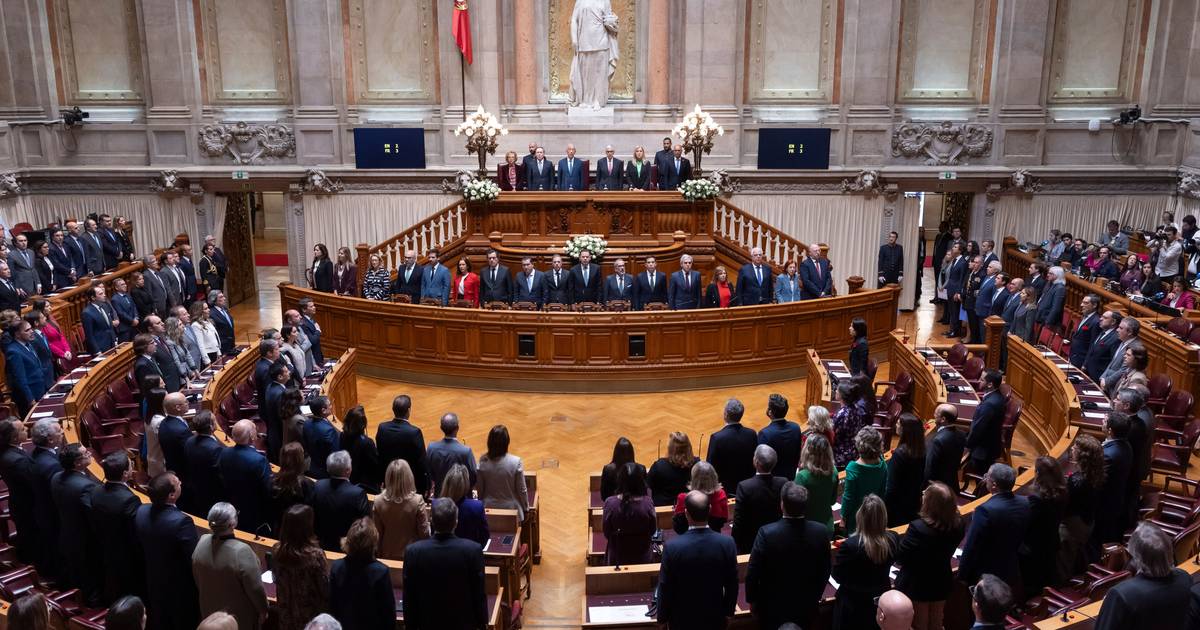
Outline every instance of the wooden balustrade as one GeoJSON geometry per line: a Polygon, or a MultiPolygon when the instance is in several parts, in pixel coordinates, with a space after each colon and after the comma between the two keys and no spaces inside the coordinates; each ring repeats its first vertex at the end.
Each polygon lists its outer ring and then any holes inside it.
{"type": "Polygon", "coordinates": [[[237,386],[252,375],[259,356],[257,343],[248,347],[234,358],[223,365],[203,391],[201,402],[202,409],[215,413],[223,400],[232,395],[237,386]]]}
{"type": "Polygon", "coordinates": [[[345,350],[336,363],[325,376],[321,385],[321,392],[330,399],[332,405],[331,418],[343,419],[348,410],[358,405],[357,378],[357,350],[353,347],[345,350]]]}
{"type": "Polygon", "coordinates": [[[369,267],[369,259],[372,254],[378,254],[387,269],[394,270],[403,262],[405,250],[414,250],[420,258],[424,258],[430,249],[437,248],[441,250],[452,249],[463,241],[470,233],[466,204],[461,201],[456,201],[403,231],[376,245],[360,244],[356,246],[356,265],[359,270],[358,277],[358,289],[361,294],[365,272],[369,267]]]}
{"type": "MultiPolygon", "coordinates": [[[[783,265],[788,261],[801,261],[806,255],[808,245],[754,217],[726,200],[716,199],[713,207],[712,232],[714,239],[723,244],[743,250],[748,255],[749,251],[756,247],[761,248],[767,261],[775,268],[777,273],[783,271],[783,265]]],[[[827,246],[822,246],[822,252],[827,256],[827,246]]]]}

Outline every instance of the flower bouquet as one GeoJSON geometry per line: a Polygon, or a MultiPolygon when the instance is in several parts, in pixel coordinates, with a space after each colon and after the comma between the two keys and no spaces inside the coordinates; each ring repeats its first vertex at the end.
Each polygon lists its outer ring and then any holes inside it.
{"type": "Polygon", "coordinates": [[[568,240],[563,248],[563,254],[570,256],[573,259],[578,259],[582,251],[589,251],[594,259],[601,257],[607,249],[607,241],[596,235],[585,235],[573,236],[568,240]]]}
{"type": "Polygon", "coordinates": [[[462,189],[462,194],[464,199],[469,202],[489,202],[495,200],[501,192],[499,186],[493,181],[489,179],[473,179],[464,185],[462,189]]]}
{"type": "Polygon", "coordinates": [[[710,180],[706,179],[693,179],[682,183],[677,189],[685,199],[692,202],[711,199],[715,198],[720,192],[718,186],[710,180]]]}

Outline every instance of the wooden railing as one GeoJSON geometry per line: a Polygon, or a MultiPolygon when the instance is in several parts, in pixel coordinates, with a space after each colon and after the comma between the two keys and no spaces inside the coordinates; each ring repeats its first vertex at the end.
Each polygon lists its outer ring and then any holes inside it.
{"type": "Polygon", "coordinates": [[[397,268],[404,258],[404,251],[414,250],[420,258],[424,258],[429,250],[435,248],[444,249],[453,247],[470,234],[468,213],[466,204],[461,201],[456,201],[405,230],[380,243],[373,246],[363,243],[356,245],[356,265],[359,271],[358,280],[360,294],[365,273],[369,266],[370,255],[376,254],[380,255],[386,268],[390,270],[397,268]]]}
{"type": "Polygon", "coordinates": [[[208,384],[202,394],[201,405],[202,409],[215,413],[222,401],[233,393],[237,386],[252,374],[259,355],[257,344],[245,348],[238,356],[227,362],[208,384]]]}
{"type": "Polygon", "coordinates": [[[343,419],[347,411],[358,404],[357,383],[356,373],[357,367],[357,349],[348,347],[335,364],[325,376],[321,386],[322,393],[329,398],[332,404],[332,418],[343,419]]]}
{"type": "Polygon", "coordinates": [[[715,240],[748,252],[755,247],[761,248],[767,261],[781,273],[786,261],[800,261],[806,255],[807,245],[772,226],[754,217],[731,203],[722,199],[716,199],[713,207],[712,234],[715,240]]]}

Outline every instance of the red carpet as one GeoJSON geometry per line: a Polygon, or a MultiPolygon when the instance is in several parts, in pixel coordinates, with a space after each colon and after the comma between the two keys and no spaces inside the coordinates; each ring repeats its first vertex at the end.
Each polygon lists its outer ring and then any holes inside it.
{"type": "Polygon", "coordinates": [[[288,266],[288,254],[283,254],[276,253],[272,254],[255,254],[255,265],[262,267],[273,267],[288,266]]]}

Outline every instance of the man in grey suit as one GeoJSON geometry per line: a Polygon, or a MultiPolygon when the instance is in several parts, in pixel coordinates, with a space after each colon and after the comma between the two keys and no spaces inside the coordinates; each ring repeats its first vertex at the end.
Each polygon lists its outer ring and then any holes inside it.
{"type": "Polygon", "coordinates": [[[102,274],[105,270],[103,251],[103,246],[100,235],[97,230],[97,222],[93,219],[88,218],[85,222],[85,231],[81,238],[85,246],[86,262],[87,267],[90,272],[97,275],[102,274]]]}
{"type": "Polygon", "coordinates": [[[28,239],[26,235],[20,234],[13,238],[15,247],[9,254],[8,260],[12,273],[12,284],[25,293],[24,298],[41,292],[38,275],[34,266],[35,258],[33,253],[28,247],[28,239]]]}
{"type": "Polygon", "coordinates": [[[143,258],[145,286],[150,293],[154,303],[154,312],[161,317],[166,317],[168,305],[167,287],[160,272],[160,266],[159,259],[152,255],[148,255],[143,258]]]}
{"type": "Polygon", "coordinates": [[[421,285],[421,298],[435,298],[441,301],[443,306],[448,305],[451,286],[451,278],[449,270],[438,262],[440,251],[436,248],[432,248],[427,255],[428,263],[422,269],[423,277],[421,285]]]}
{"type": "Polygon", "coordinates": [[[1062,267],[1055,266],[1048,269],[1047,284],[1038,301],[1037,318],[1038,322],[1057,331],[1061,331],[1066,292],[1065,281],[1065,273],[1062,267]]]}
{"type": "Polygon", "coordinates": [[[624,300],[629,302],[631,309],[637,303],[635,278],[626,272],[624,259],[616,259],[614,263],[614,273],[606,277],[603,286],[603,300],[605,304],[614,300],[624,300]]]}
{"type": "Polygon", "coordinates": [[[428,446],[426,459],[434,487],[438,492],[444,478],[452,466],[456,464],[463,464],[468,470],[471,486],[475,486],[477,478],[476,460],[471,449],[456,438],[459,431],[459,418],[454,412],[448,412],[441,417],[440,427],[444,435],[442,440],[431,442],[428,446]]]}
{"type": "Polygon", "coordinates": [[[1108,365],[1099,379],[1099,386],[1111,397],[1116,393],[1115,388],[1124,371],[1124,358],[1126,351],[1132,347],[1143,345],[1139,338],[1140,330],[1140,322],[1132,317],[1124,317],[1120,322],[1117,328],[1117,336],[1120,342],[1113,354],[1108,365]]]}
{"type": "Polygon", "coordinates": [[[177,255],[172,251],[164,252],[159,260],[161,267],[158,273],[166,289],[167,303],[170,308],[184,303],[184,292],[183,288],[185,284],[183,273],[177,265],[177,255]]]}

